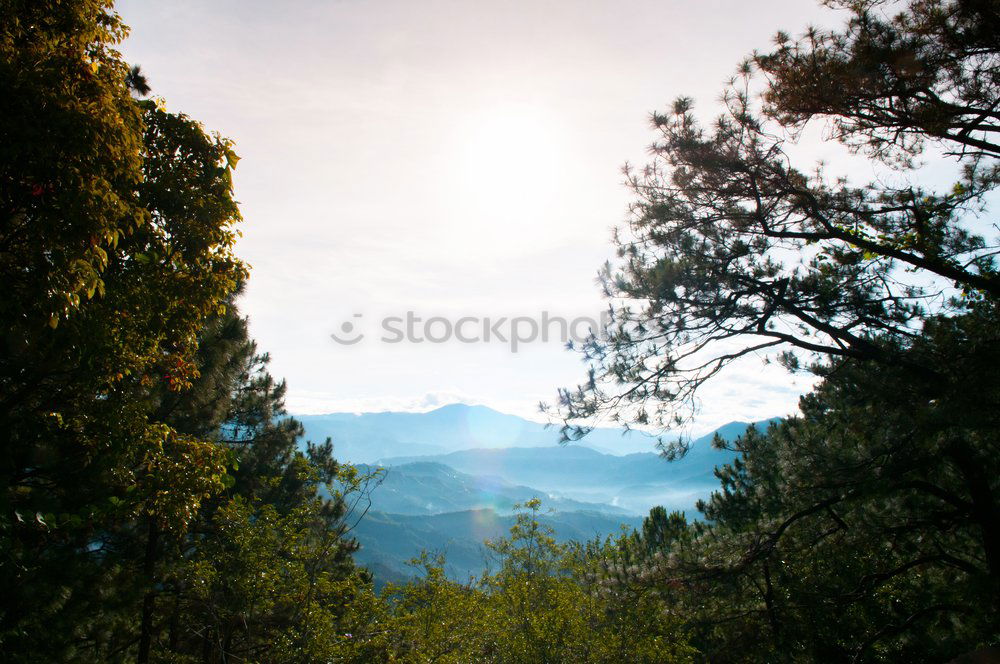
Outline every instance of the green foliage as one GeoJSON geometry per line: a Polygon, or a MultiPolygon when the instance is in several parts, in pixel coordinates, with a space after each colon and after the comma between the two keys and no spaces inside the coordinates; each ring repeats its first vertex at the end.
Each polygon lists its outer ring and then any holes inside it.
{"type": "Polygon", "coordinates": [[[141,155],[142,127],[140,112],[123,84],[127,68],[113,48],[127,32],[107,0],[67,2],[7,2],[0,4],[0,80],[3,86],[0,113],[4,119],[0,135],[0,162],[4,165],[2,188],[5,250],[0,270],[9,291],[0,311],[5,323],[17,325],[12,332],[32,338],[38,336],[42,325],[56,326],[103,288],[102,275],[117,239],[145,222],[149,215],[136,202],[136,188],[143,180],[141,155]]]}
{"type": "Polygon", "coordinates": [[[594,542],[588,547],[556,544],[550,529],[538,522],[539,500],[526,502],[508,537],[486,543],[499,562],[499,570],[465,585],[448,580],[443,573],[444,558],[425,555],[413,562],[425,572],[422,580],[386,591],[393,597],[390,647],[394,657],[407,661],[527,663],[532,662],[681,662],[692,661],[693,654],[676,619],[667,616],[664,605],[653,594],[612,589],[597,583],[598,562],[604,558],[603,545],[594,542]]]}
{"type": "Polygon", "coordinates": [[[331,661],[348,657],[357,647],[351,636],[370,628],[380,609],[368,579],[361,572],[345,568],[342,553],[344,546],[338,530],[330,528],[319,501],[310,501],[283,515],[271,504],[252,504],[238,495],[220,506],[205,526],[212,536],[190,546],[191,552],[172,573],[171,586],[177,591],[165,604],[167,630],[154,655],[157,660],[202,662],[208,652],[210,662],[230,658],[287,662],[331,661]]]}
{"type": "Polygon", "coordinates": [[[71,2],[5,2],[0,11],[0,226],[0,272],[8,292],[0,306],[0,453],[3,459],[0,524],[0,591],[7,600],[0,616],[0,642],[14,660],[29,651],[32,659],[78,660],[111,630],[121,614],[96,608],[130,603],[135,586],[126,582],[129,567],[105,548],[120,529],[136,520],[155,522],[160,529],[183,532],[205,497],[224,488],[226,452],[209,441],[150,418],[147,407],[151,390],[186,388],[193,377],[197,332],[247,274],[244,265],[231,253],[239,214],[233,201],[225,141],[208,136],[196,122],[132,99],[125,79],[129,69],[114,49],[126,30],[107,2],[78,0],[71,2]]]}
{"type": "Polygon", "coordinates": [[[989,3],[913,0],[895,17],[876,12],[884,2],[835,2],[854,13],[842,32],[810,31],[799,43],[781,35],[775,52],[753,58],[768,80],[762,108],[751,100],[752,65],[726,96],[727,114],[708,130],[697,123],[687,99],[653,120],[663,136],[651,168],[629,177],[638,198],[608,290],[645,306],[615,308],[610,340],[587,344],[594,367],[585,387],[562,395],[569,420],[609,410],[623,421],[667,423],[726,364],[747,354],[770,349],[792,370],[809,363],[824,382],[802,400],[801,415],[736,440],[737,460],[716,470],[722,488],[700,506],[702,521],[654,508],[640,531],[602,542],[559,544],[533,499],[518,513],[509,536],[485,543],[496,570],[462,584],[445,577],[443,556],[414,560],[423,578],[376,595],[368,572],[353,565],[352,506],[372,478],[334,460],[332,443],[298,445],[304,428],[284,411],[285,385],[271,376],[234,303],[248,271],[233,253],[240,213],[232,196],[233,144],[158,100],[142,101],[149,84],[113,50],[127,31],[106,0],[0,2],[0,273],[8,295],[0,303],[0,591],[0,649],[6,661],[273,662],[510,662],[941,661],[1000,640],[1000,412],[996,248],[966,223],[996,187],[997,12],[989,3]],[[959,183],[939,193],[912,184],[855,186],[791,168],[776,130],[796,130],[813,117],[830,118],[838,139],[906,171],[926,140],[946,145],[963,169],[959,183]]]}
{"type": "Polygon", "coordinates": [[[654,509],[642,532],[622,541],[605,574],[611,584],[657,588],[667,593],[667,602],[691,622],[694,644],[714,660],[727,661],[727,653],[742,652],[739,661],[946,661],[964,652],[997,643],[1000,620],[1000,513],[996,499],[1000,486],[1000,423],[997,419],[1000,384],[993,368],[1000,362],[995,308],[978,308],[967,316],[932,320],[924,336],[907,351],[922,365],[938,367],[945,380],[922,380],[904,365],[874,373],[862,362],[839,363],[817,390],[801,399],[802,416],[787,419],[764,433],[753,429],[735,443],[740,459],[716,471],[722,486],[701,508],[705,520],[688,526],[654,509]]]}
{"type": "Polygon", "coordinates": [[[911,1],[903,12],[884,0],[826,0],[827,4],[851,10],[852,16],[842,31],[810,30],[798,41],[779,33],[775,52],[756,56],[755,61],[773,82],[767,92],[768,112],[786,124],[799,125],[818,115],[831,118],[835,138],[879,158],[904,161],[917,154],[928,140],[964,154],[1000,155],[1000,147],[993,138],[1000,120],[994,104],[1000,85],[995,59],[1000,12],[993,2],[934,0],[911,1]]]}
{"type": "Polygon", "coordinates": [[[211,317],[198,338],[196,376],[189,387],[179,391],[165,385],[153,394],[149,408],[178,430],[212,439],[215,448],[225,451],[228,464],[225,490],[203,502],[187,531],[165,531],[157,524],[124,533],[116,543],[124,560],[141,561],[145,592],[139,612],[143,619],[116,636],[114,643],[138,643],[137,661],[222,661],[233,658],[312,662],[353,656],[358,643],[345,636],[367,625],[381,610],[366,572],[355,569],[350,558],[357,545],[346,536],[347,502],[365,481],[353,468],[335,462],[330,442],[298,448],[302,426],[284,413],[284,386],[267,373],[268,356],[259,354],[234,303],[229,301],[223,311],[211,317]]]}
{"type": "Polygon", "coordinates": [[[0,356],[0,443],[5,461],[0,499],[0,592],[6,597],[0,616],[0,647],[9,661],[221,661],[233,654],[276,661],[317,661],[344,649],[346,626],[377,607],[368,576],[354,569],[349,556],[357,546],[346,536],[344,496],[322,500],[319,489],[352,474],[333,460],[330,442],[297,450],[302,427],[283,412],[284,386],[266,373],[267,356],[258,354],[233,301],[248,272],[233,252],[240,212],[232,196],[233,145],[184,115],[170,112],[163,101],[137,101],[130,93],[148,93],[138,69],[128,67],[113,48],[127,32],[108,2],[76,0],[57,3],[5,2],[0,9],[0,242],[0,271],[9,293],[0,305],[4,333],[0,356]]]}
{"type": "MultiPolygon", "coordinates": [[[[635,200],[628,223],[617,237],[620,262],[604,272],[613,318],[607,338],[593,338],[583,349],[592,366],[583,386],[560,392],[567,437],[585,435],[588,418],[607,415],[621,422],[667,426],[692,414],[700,387],[734,361],[765,352],[792,371],[809,369],[823,381],[800,402],[801,416],[744,436],[733,447],[742,456],[716,471],[722,488],[701,506],[703,520],[691,523],[654,509],[642,530],[610,546],[603,576],[610,587],[654,590],[692,629],[692,642],[712,661],[945,661],[1000,640],[1000,509],[998,339],[998,241],[981,217],[1000,183],[996,137],[1000,97],[997,3],[956,0],[828,0],[850,14],[841,30],[809,29],[799,41],[779,33],[775,49],[746,61],[724,95],[725,114],[709,126],[698,121],[687,98],[652,119],[662,138],[652,149],[654,162],[641,171],[626,169],[635,200]],[[786,146],[812,120],[824,121],[836,139],[896,170],[892,177],[861,184],[795,165],[786,146]],[[957,182],[939,190],[921,184],[920,158],[932,156],[958,171],[957,182]]],[[[687,452],[680,443],[664,450],[671,457],[687,452]]]]}

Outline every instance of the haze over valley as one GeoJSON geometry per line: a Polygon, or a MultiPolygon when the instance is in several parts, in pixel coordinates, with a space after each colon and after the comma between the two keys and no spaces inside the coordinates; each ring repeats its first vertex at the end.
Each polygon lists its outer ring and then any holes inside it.
{"type": "MultiPolygon", "coordinates": [[[[750,423],[736,421],[690,441],[688,453],[670,462],[656,451],[656,438],[640,430],[597,428],[578,441],[560,444],[560,429],[481,406],[451,404],[425,412],[337,413],[295,416],[306,426],[305,439],[316,443],[331,438],[336,455],[374,477],[356,510],[367,511],[353,532],[362,546],[357,558],[385,580],[404,578],[413,571],[405,564],[424,550],[447,552],[448,572],[457,579],[480,574],[485,568],[482,540],[504,535],[512,522],[512,509],[534,498],[541,499],[548,522],[562,540],[583,541],[618,533],[622,526],[636,528],[652,508],[659,505],[697,519],[695,504],[720,487],[713,470],[737,457],[733,451],[712,447],[715,434],[728,442],[745,432],[750,423]]],[[[763,431],[771,420],[755,423],[763,431]]]]}

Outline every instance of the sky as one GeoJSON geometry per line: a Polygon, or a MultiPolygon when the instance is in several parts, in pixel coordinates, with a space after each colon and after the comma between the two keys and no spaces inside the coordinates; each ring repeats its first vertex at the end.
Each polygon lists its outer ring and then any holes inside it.
{"type": "MultiPolygon", "coordinates": [[[[429,409],[450,402],[476,403],[539,420],[537,405],[586,376],[580,357],[562,347],[557,323],[549,340],[510,346],[510,318],[523,317],[522,332],[545,313],[572,322],[598,317],[605,305],[595,279],[600,266],[613,256],[610,230],[623,221],[630,197],[619,170],[624,163],[644,164],[653,139],[648,117],[682,95],[695,98],[697,112],[708,120],[718,111],[718,97],[741,59],[756,48],[766,49],[778,28],[798,34],[809,24],[837,24],[837,15],[807,0],[514,1],[498,2],[391,0],[152,2],[129,0],[116,6],[132,33],[121,49],[128,62],[141,65],[156,97],[235,141],[241,160],[236,171],[236,192],[244,218],[238,252],[253,268],[241,308],[260,347],[271,354],[271,373],[288,381],[288,407],[292,413],[429,409]],[[385,343],[409,312],[422,319],[411,326],[424,342],[385,343]],[[462,335],[479,341],[431,343],[463,317],[462,335]],[[502,317],[500,325],[487,343],[481,336],[502,317]]],[[[751,358],[704,386],[694,430],[703,432],[729,421],[759,419],[791,413],[811,381],[751,358]]],[[[828,146],[815,142],[804,148],[806,158],[825,158],[828,146]]]]}

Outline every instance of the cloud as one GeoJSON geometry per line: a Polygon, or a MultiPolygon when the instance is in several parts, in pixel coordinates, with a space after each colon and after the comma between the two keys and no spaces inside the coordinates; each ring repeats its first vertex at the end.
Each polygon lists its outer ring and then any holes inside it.
{"type": "Polygon", "coordinates": [[[402,412],[426,412],[453,403],[462,403],[470,405],[485,405],[475,399],[457,392],[440,391],[428,392],[411,396],[370,396],[345,398],[336,393],[328,392],[300,391],[289,393],[286,406],[289,412],[296,415],[323,414],[338,412],[356,413],[389,411],[402,412]]]}

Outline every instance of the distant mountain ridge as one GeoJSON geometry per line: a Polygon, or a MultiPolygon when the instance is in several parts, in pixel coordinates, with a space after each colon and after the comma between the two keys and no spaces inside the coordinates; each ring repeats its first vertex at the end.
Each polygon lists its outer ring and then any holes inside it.
{"type": "MultiPolygon", "coordinates": [[[[383,457],[445,454],[453,451],[482,448],[487,449],[513,447],[541,447],[557,445],[560,441],[559,426],[549,426],[513,415],[501,413],[485,406],[458,404],[450,404],[431,411],[419,413],[407,412],[335,413],[320,415],[294,415],[305,426],[307,439],[320,442],[329,437],[333,439],[337,458],[352,463],[371,463],[383,457]]],[[[579,445],[607,452],[651,451],[655,448],[656,438],[642,431],[598,427],[582,440],[579,445]]]]}
{"type": "Polygon", "coordinates": [[[696,501],[709,495],[719,485],[713,471],[717,466],[731,462],[737,455],[732,451],[715,449],[711,443],[716,434],[729,442],[743,434],[750,425],[766,428],[773,420],[766,420],[756,423],[734,422],[691,442],[689,452],[679,460],[667,461],[658,454],[650,452],[618,456],[575,445],[462,450],[441,455],[387,457],[378,463],[391,469],[419,462],[441,464],[471,476],[494,476],[512,484],[543,488],[551,495],[582,502],[602,503],[621,508],[633,514],[644,514],[655,505],[692,512],[696,501]]]}
{"type": "MultiPolygon", "coordinates": [[[[638,526],[649,509],[657,505],[694,515],[694,504],[718,488],[714,467],[731,461],[736,454],[710,445],[715,433],[730,441],[744,433],[750,424],[736,421],[691,442],[687,456],[670,463],[654,452],[653,437],[633,438],[650,451],[613,455],[579,444],[558,445],[559,431],[481,407],[455,405],[427,413],[338,414],[301,417],[312,440],[332,436],[338,458],[355,462],[364,473],[383,466],[384,480],[371,493],[371,509],[351,531],[362,546],[356,558],[373,571],[379,583],[409,578],[414,572],[405,563],[423,550],[447,553],[449,577],[460,580],[482,573],[487,565],[483,539],[508,535],[513,505],[539,496],[547,513],[544,521],[555,528],[560,541],[593,539],[638,526]],[[357,457],[367,458],[368,464],[357,464],[357,457]],[[530,445],[512,444],[526,439],[530,445]]],[[[594,431],[603,440],[622,441],[620,429],[594,431]]],[[[773,419],[755,423],[765,428],[773,419]]]]}

